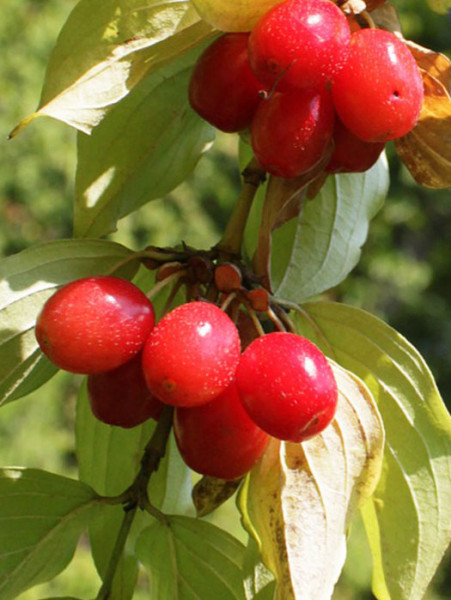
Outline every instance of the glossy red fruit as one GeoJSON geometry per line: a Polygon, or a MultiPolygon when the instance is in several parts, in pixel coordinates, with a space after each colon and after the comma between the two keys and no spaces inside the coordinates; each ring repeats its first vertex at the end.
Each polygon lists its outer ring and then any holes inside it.
{"type": "Polygon", "coordinates": [[[189,89],[189,100],[192,107],[200,116],[220,130],[227,132],[237,132],[248,127],[260,99],[259,92],[264,88],[251,70],[247,53],[249,33],[230,33],[222,36],[216,40],[205,50],[196,63],[191,77],[189,89]]]}
{"type": "Polygon", "coordinates": [[[290,333],[277,332],[264,335],[256,340],[244,351],[237,370],[236,379],[239,393],[245,409],[258,426],[271,435],[280,439],[295,442],[303,441],[322,431],[333,419],[336,408],[338,395],[336,382],[331,368],[322,352],[313,344],[303,337],[290,333]]]}
{"type": "Polygon", "coordinates": [[[358,137],[369,142],[385,142],[405,135],[414,127],[419,117],[423,101],[423,85],[421,76],[415,61],[407,46],[392,33],[377,29],[363,29],[354,33],[351,38],[351,51],[346,65],[335,78],[332,89],[334,102],[337,112],[344,125],[358,137]]]}
{"type": "Polygon", "coordinates": [[[329,162],[325,169],[328,173],[349,172],[363,172],[367,170],[377,161],[385,146],[385,142],[366,142],[356,136],[348,129],[343,125],[340,119],[336,118],[335,122],[333,139],[334,143],[334,149],[329,162]]]}
{"type": "Polygon", "coordinates": [[[212,401],[199,407],[187,408],[179,408],[175,409],[174,429],[176,441],[183,459],[190,468],[201,474],[228,480],[239,478],[246,474],[260,457],[265,449],[269,436],[258,427],[251,419],[243,407],[234,381],[226,390],[212,401]]]}
{"type": "Polygon", "coordinates": [[[324,83],[334,77],[344,65],[348,56],[350,40],[350,30],[344,13],[330,0],[288,0],[270,9],[261,19],[252,30],[249,42],[249,57],[252,68],[260,81],[271,89],[277,83],[277,91],[285,91],[292,88],[312,88],[324,83]]]}
{"type": "Polygon", "coordinates": [[[87,388],[91,409],[95,417],[106,424],[128,428],[134,427],[144,422],[150,418],[158,419],[162,409],[163,405],[148,389],[142,371],[141,352],[129,361],[114,370],[99,374],[89,375],[87,379],[87,388]]]}
{"type": "Polygon", "coordinates": [[[148,387],[161,401],[174,406],[196,406],[210,401],[226,389],[232,380],[240,357],[240,341],[238,331],[232,320],[218,306],[202,301],[196,301],[179,306],[170,312],[156,325],[144,347],[143,356],[143,368],[148,387]]]}
{"type": "Polygon", "coordinates": [[[286,178],[294,178],[310,170],[322,159],[328,148],[332,138],[334,115],[333,103],[330,94],[325,90],[296,90],[291,92],[281,93],[277,92],[259,105],[251,125],[251,143],[256,157],[264,169],[271,174],[286,178]]]}
{"type": "Polygon", "coordinates": [[[75,373],[92,374],[111,370],[125,363],[140,351],[154,325],[154,309],[147,297],[133,283],[120,278],[108,276],[97,276],[76,280],[62,287],[46,302],[37,320],[36,327],[36,337],[41,349],[54,364],[61,368],[75,373]]]}

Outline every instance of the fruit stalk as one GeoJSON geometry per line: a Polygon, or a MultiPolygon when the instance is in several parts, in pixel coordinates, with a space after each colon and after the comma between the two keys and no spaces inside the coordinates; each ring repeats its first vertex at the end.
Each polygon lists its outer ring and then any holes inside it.
{"type": "Polygon", "coordinates": [[[258,188],[265,178],[265,173],[254,157],[248,164],[243,173],[243,186],[235,208],[231,216],[221,240],[217,245],[217,249],[221,252],[232,257],[239,257],[241,253],[241,248],[246,224],[253,201],[258,188]]]}
{"type": "Polygon", "coordinates": [[[127,538],[129,533],[137,510],[137,503],[133,506],[128,505],[124,510],[124,516],[107,569],[102,585],[96,597],[96,600],[108,600],[110,597],[113,580],[126,543],[127,538]]]}
{"type": "Polygon", "coordinates": [[[124,507],[124,515],[110,559],[102,585],[95,600],[106,600],[110,597],[111,589],[116,571],[124,550],[127,539],[138,507],[146,510],[156,518],[164,516],[150,504],[147,492],[148,483],[153,473],[157,471],[160,463],[165,454],[167,444],[172,427],[173,419],[173,407],[166,406],[160,416],[157,426],[145,448],[141,461],[141,467],[133,483],[123,496],[125,502],[124,507]]]}

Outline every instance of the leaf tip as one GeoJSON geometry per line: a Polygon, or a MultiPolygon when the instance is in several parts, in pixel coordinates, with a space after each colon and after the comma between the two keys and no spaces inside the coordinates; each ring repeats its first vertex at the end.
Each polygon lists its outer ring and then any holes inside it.
{"type": "Polygon", "coordinates": [[[39,116],[39,112],[35,112],[25,118],[16,125],[12,130],[7,137],[7,140],[10,140],[14,138],[30,123],[36,118],[39,116]]]}

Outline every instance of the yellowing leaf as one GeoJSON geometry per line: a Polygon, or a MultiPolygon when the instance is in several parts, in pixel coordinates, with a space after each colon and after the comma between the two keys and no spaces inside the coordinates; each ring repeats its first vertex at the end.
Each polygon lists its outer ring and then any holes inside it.
{"type": "Polygon", "coordinates": [[[208,23],[219,30],[231,32],[244,31],[250,31],[260,17],[266,13],[273,6],[284,0],[192,0],[192,3],[196,8],[201,17],[208,23]]]}
{"type": "Polygon", "coordinates": [[[275,574],[277,582],[276,599],[281,600],[329,600],[343,566],[346,554],[346,532],[356,508],[371,495],[378,479],[383,449],[384,432],[380,417],[369,391],[358,378],[340,367],[332,365],[339,389],[339,400],[336,416],[332,424],[321,434],[301,444],[286,443],[272,440],[260,461],[247,478],[239,499],[244,524],[259,545],[264,563],[275,574]]]}
{"type": "MultiPolygon", "coordinates": [[[[439,80],[422,70],[425,94],[422,111],[418,123],[410,133],[394,141],[397,152],[406,166],[419,184],[432,188],[445,188],[451,186],[451,98],[445,86],[439,80]]],[[[445,72],[440,78],[448,77],[445,72]]],[[[437,63],[433,63],[435,72],[437,63]]]]}
{"type": "Polygon", "coordinates": [[[415,59],[419,68],[427,72],[428,75],[436,79],[445,86],[445,87],[449,92],[451,85],[451,61],[443,54],[421,46],[409,40],[404,40],[415,59]]]}
{"type": "Polygon", "coordinates": [[[138,0],[81,0],[73,10],[61,32],[49,62],[39,107],[36,113],[27,118],[13,131],[12,136],[37,116],[46,115],[60,120],[86,133],[98,124],[111,107],[126,95],[147,74],[200,43],[212,33],[212,28],[200,20],[189,0],[148,0],[145,4],[138,0]]]}
{"type": "Polygon", "coordinates": [[[386,440],[382,475],[373,496],[361,509],[373,556],[373,589],[378,600],[409,600],[422,598],[451,540],[451,418],[441,398],[429,369],[416,349],[402,336],[382,321],[360,309],[333,302],[311,302],[303,305],[301,314],[294,317],[298,330],[310,338],[344,367],[351,370],[365,381],[377,402],[386,429],[386,440]]]}
{"type": "Polygon", "coordinates": [[[241,483],[241,479],[236,480],[224,480],[208,476],[203,476],[194,486],[192,492],[192,498],[196,511],[198,517],[202,517],[208,515],[225,502],[235,493],[241,483]]]}
{"type": "Polygon", "coordinates": [[[445,15],[451,8],[451,4],[450,0],[427,0],[427,2],[431,9],[436,12],[440,14],[444,14],[445,15]]]}

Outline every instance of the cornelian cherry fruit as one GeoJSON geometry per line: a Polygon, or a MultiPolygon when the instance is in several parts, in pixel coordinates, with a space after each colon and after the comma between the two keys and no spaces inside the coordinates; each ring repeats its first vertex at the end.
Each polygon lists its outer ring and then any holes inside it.
{"type": "Polygon", "coordinates": [[[330,160],[325,169],[328,173],[349,172],[363,172],[367,170],[377,161],[385,146],[385,142],[367,142],[357,137],[347,128],[343,124],[337,117],[335,122],[333,138],[334,144],[334,149],[330,160]]]}
{"type": "Polygon", "coordinates": [[[277,85],[277,91],[285,91],[292,88],[312,88],[324,83],[332,78],[344,65],[348,56],[350,41],[350,29],[343,12],[331,0],[287,0],[269,10],[258,22],[251,33],[249,41],[249,57],[251,65],[258,79],[269,88],[277,85]]]}
{"type": "Polygon", "coordinates": [[[36,338],[43,353],[58,367],[74,373],[91,374],[112,370],[127,362],[141,350],[153,327],[155,318],[153,306],[142,291],[129,281],[117,277],[107,276],[97,276],[77,280],[63,286],[46,302],[37,320],[36,327],[36,338]]]}
{"type": "Polygon", "coordinates": [[[269,436],[257,426],[244,409],[240,400],[234,380],[223,393],[210,402],[201,406],[188,408],[176,408],[174,420],[174,431],[178,447],[184,460],[189,467],[201,474],[228,480],[239,478],[246,474],[260,457],[265,449],[269,436]]]}
{"type": "Polygon", "coordinates": [[[227,132],[237,132],[248,127],[260,99],[259,92],[264,88],[251,70],[247,53],[249,33],[230,33],[222,36],[213,42],[203,53],[199,58],[195,66],[191,77],[189,89],[189,100],[192,107],[200,116],[218,129],[227,132]]]}
{"type": "Polygon", "coordinates": [[[334,110],[331,95],[327,90],[312,90],[295,90],[285,93],[275,92],[267,99],[261,102],[252,121],[251,128],[251,143],[256,157],[264,169],[271,174],[286,178],[294,178],[310,170],[322,159],[331,143],[334,119],[334,110]]]}
{"type": "Polygon", "coordinates": [[[333,419],[336,408],[338,395],[336,382],[331,368],[325,356],[313,343],[302,337],[291,333],[275,332],[263,336],[251,343],[243,353],[236,374],[236,379],[240,397],[247,412],[259,427],[274,437],[287,441],[298,442],[305,440],[322,431],[333,419]]]}
{"type": "Polygon", "coordinates": [[[175,406],[196,406],[210,401],[226,389],[233,379],[240,356],[240,340],[237,328],[231,319],[218,306],[202,301],[196,301],[179,306],[163,317],[150,334],[143,351],[143,371],[149,390],[163,402],[175,406]]]}
{"type": "Polygon", "coordinates": [[[107,424],[127,428],[132,428],[144,422],[150,418],[158,419],[162,409],[163,405],[148,389],[142,372],[141,353],[138,353],[134,358],[114,370],[103,373],[89,375],[87,379],[88,396],[92,412],[97,419],[107,424]]]}
{"type": "Polygon", "coordinates": [[[422,78],[413,56],[406,45],[392,33],[378,29],[363,29],[351,34],[351,50],[346,64],[335,78],[332,88],[333,98],[336,110],[343,123],[354,135],[368,142],[384,142],[406,135],[415,125],[419,117],[423,100],[423,87],[422,78]]]}

